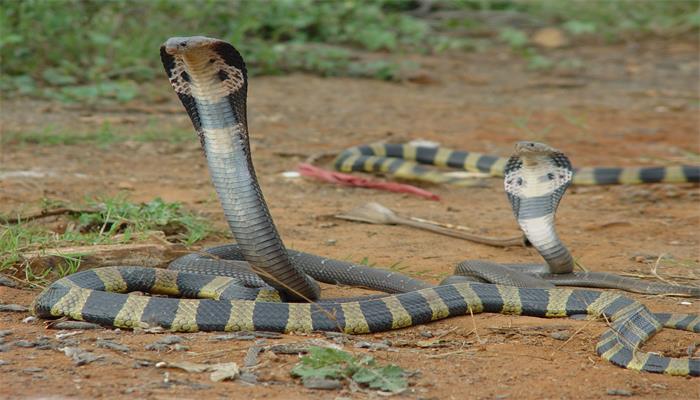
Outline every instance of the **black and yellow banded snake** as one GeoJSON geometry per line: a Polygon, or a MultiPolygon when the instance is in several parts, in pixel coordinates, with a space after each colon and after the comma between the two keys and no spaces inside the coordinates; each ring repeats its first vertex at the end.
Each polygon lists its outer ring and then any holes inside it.
{"type": "MultiPolygon", "coordinates": [[[[335,331],[357,334],[396,329],[454,316],[483,312],[554,317],[584,314],[606,318],[612,323],[595,348],[602,357],[626,368],[679,375],[700,375],[700,360],[671,358],[640,351],[639,347],[664,326],[700,333],[700,316],[680,314],[654,314],[640,303],[618,294],[586,290],[531,288],[468,282],[443,285],[435,287],[400,275],[286,250],[273,224],[255,177],[248,141],[246,114],[247,73],[242,57],[230,44],[216,39],[192,37],[169,39],[161,49],[161,57],[171,82],[186,109],[201,140],[215,187],[237,244],[212,250],[227,257],[245,259],[244,271],[227,276],[133,267],[107,267],[79,272],[56,281],[34,300],[33,310],[38,316],[50,318],[63,316],[126,328],[160,326],[174,331],[263,330],[286,332],[335,331]],[[318,299],[318,285],[309,277],[337,282],[374,273],[370,280],[394,280],[398,283],[378,282],[378,289],[403,293],[350,301],[276,302],[282,292],[289,300],[318,299]],[[258,301],[239,299],[240,292],[230,289],[241,285],[260,286],[254,295],[258,301]],[[127,294],[133,290],[186,298],[136,296],[127,294]],[[316,257],[317,266],[303,270],[304,259],[316,257]],[[245,268],[258,272],[262,280],[253,283],[245,268]],[[342,272],[333,275],[334,268],[342,272]]],[[[202,272],[228,272],[229,266],[244,264],[239,260],[207,263],[198,256],[189,260],[202,263],[202,272]]],[[[520,208],[527,209],[521,199],[520,208]]]]}

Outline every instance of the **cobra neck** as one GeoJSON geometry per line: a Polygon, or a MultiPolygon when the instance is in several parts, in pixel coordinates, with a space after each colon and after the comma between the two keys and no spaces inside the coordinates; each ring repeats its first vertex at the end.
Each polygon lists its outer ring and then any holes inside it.
{"type": "Polygon", "coordinates": [[[231,231],[245,258],[266,283],[296,299],[317,299],[320,291],[316,283],[292,265],[284,245],[273,222],[257,180],[251,157],[245,113],[246,84],[233,93],[223,84],[219,72],[207,65],[207,57],[193,57],[192,61],[186,58],[192,96],[194,100],[211,178],[231,231]]]}

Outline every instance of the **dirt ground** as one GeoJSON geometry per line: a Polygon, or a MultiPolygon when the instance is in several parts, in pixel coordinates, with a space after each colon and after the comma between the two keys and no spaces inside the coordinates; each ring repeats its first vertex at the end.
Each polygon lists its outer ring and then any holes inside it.
{"type": "MultiPolygon", "coordinates": [[[[448,274],[459,260],[469,258],[511,262],[538,261],[534,249],[499,249],[395,226],[378,226],[335,220],[332,215],[375,200],[401,213],[473,227],[475,233],[510,237],[518,232],[498,178],[487,188],[427,187],[442,197],[440,203],[393,193],[338,187],[303,179],[288,179],[281,175],[312,154],[375,141],[400,142],[421,137],[454,148],[508,156],[516,140],[540,140],[566,151],[576,166],[605,166],[697,164],[700,150],[697,43],[678,39],[606,46],[587,45],[559,51],[556,56],[581,58],[583,66],[546,73],[527,70],[522,59],[500,49],[449,57],[420,57],[425,75],[404,83],[300,75],[252,78],[249,91],[249,118],[256,169],[271,211],[287,247],[355,262],[365,259],[378,266],[402,265],[406,273],[435,283],[448,274]]],[[[403,330],[349,339],[343,348],[356,354],[370,353],[382,362],[395,363],[414,373],[407,391],[396,397],[418,399],[593,399],[626,396],[642,399],[684,399],[700,397],[700,380],[634,372],[616,367],[596,356],[594,346],[605,323],[482,314],[456,318],[403,330]],[[374,351],[354,347],[359,341],[390,341],[390,347],[374,351]],[[429,337],[444,339],[434,347],[421,347],[429,337]],[[570,341],[557,340],[557,332],[568,332],[570,341]]],[[[264,354],[258,371],[260,383],[211,382],[207,374],[155,368],[156,361],[235,362],[240,365],[252,341],[216,341],[217,333],[181,334],[190,350],[146,351],[144,346],[162,337],[158,335],[109,330],[88,331],[66,338],[105,358],[80,367],[56,348],[64,346],[42,320],[23,324],[26,313],[0,313],[0,330],[11,330],[0,356],[0,398],[163,398],[369,399],[385,397],[376,392],[348,387],[336,391],[308,390],[288,375],[298,356],[264,354]],[[129,346],[128,353],[96,347],[100,337],[129,346]],[[49,346],[19,347],[17,341],[43,341],[49,346]]],[[[1,154],[0,213],[36,211],[41,197],[78,202],[90,196],[127,192],[132,201],[147,201],[159,196],[168,201],[180,201],[224,228],[224,222],[194,132],[190,141],[179,143],[125,141],[104,147],[90,145],[50,146],[4,143],[1,154]]],[[[663,276],[700,285],[700,190],[695,185],[657,185],[647,186],[571,188],[559,209],[558,232],[577,258],[590,269],[648,276],[658,255],[671,255],[658,269],[663,276]]],[[[2,134],[39,131],[48,127],[77,132],[96,131],[105,120],[122,133],[137,135],[147,125],[168,131],[192,127],[164,78],[152,84],[151,100],[109,107],[80,107],[30,100],[2,101],[2,134]]],[[[663,331],[644,349],[685,357],[699,337],[690,333],[663,331]]],[[[698,300],[632,295],[655,311],[699,312],[698,300]]],[[[39,291],[0,287],[0,303],[29,304],[39,291]]],[[[264,344],[287,343],[329,338],[317,334],[264,340],[264,344]]],[[[355,294],[358,290],[327,288],[324,296],[355,294]]]]}

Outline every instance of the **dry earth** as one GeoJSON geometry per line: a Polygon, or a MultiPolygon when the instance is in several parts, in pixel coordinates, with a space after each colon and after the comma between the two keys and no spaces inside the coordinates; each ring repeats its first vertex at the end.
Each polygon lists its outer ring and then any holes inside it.
{"type": "MultiPolygon", "coordinates": [[[[374,141],[434,140],[453,148],[507,155],[517,139],[541,140],[567,151],[576,166],[657,165],[698,162],[700,143],[698,104],[698,43],[675,40],[570,48],[557,55],[583,59],[582,68],[547,73],[527,71],[522,60],[498,49],[456,57],[420,59],[431,78],[401,84],[342,78],[327,79],[302,75],[256,78],[250,83],[249,116],[256,168],[271,211],[288,247],[355,262],[365,258],[379,266],[399,265],[407,273],[434,283],[448,274],[457,262],[468,257],[513,262],[538,260],[534,249],[498,249],[395,226],[374,226],[334,220],[332,215],[373,199],[405,214],[471,226],[476,233],[509,237],[518,231],[498,180],[492,180],[490,188],[428,187],[443,198],[437,203],[406,195],[340,187],[281,176],[309,155],[374,141]]],[[[390,349],[371,352],[378,359],[415,372],[409,389],[398,397],[417,399],[594,399],[628,395],[641,399],[683,399],[700,397],[700,380],[634,372],[615,367],[594,354],[595,343],[605,323],[482,314],[452,319],[398,331],[354,338],[344,348],[357,354],[370,352],[352,347],[359,341],[391,341],[390,349]],[[431,334],[444,340],[438,348],[419,347],[431,334]],[[556,340],[552,334],[564,330],[572,336],[569,341],[556,340]]],[[[22,323],[25,313],[0,313],[0,330],[10,330],[0,354],[0,398],[263,398],[286,399],[382,398],[376,392],[346,388],[330,392],[305,389],[288,375],[298,356],[263,354],[258,385],[235,382],[212,383],[206,374],[154,368],[155,361],[229,362],[241,363],[252,341],[215,341],[216,333],[182,334],[189,351],[148,351],[143,348],[163,336],[112,330],[88,331],[68,338],[105,358],[79,367],[61,352],[58,331],[45,329],[44,321],[22,323]],[[96,347],[98,337],[128,345],[128,354],[96,347]],[[46,335],[49,349],[16,347],[17,340],[34,341],[46,335]]],[[[179,143],[126,141],[103,148],[89,145],[47,146],[3,142],[0,172],[0,213],[35,211],[42,197],[76,202],[90,196],[127,192],[133,201],[147,201],[159,196],[202,213],[223,229],[225,225],[194,133],[190,142],[179,143]]],[[[663,253],[673,257],[659,268],[663,276],[700,282],[699,250],[700,192],[695,185],[656,185],[652,186],[572,188],[560,208],[558,228],[563,239],[588,269],[649,276],[655,258],[663,253]]],[[[105,120],[121,134],[136,134],[150,125],[166,132],[191,126],[164,79],[153,83],[152,101],[109,107],[79,107],[27,100],[2,101],[2,134],[39,131],[48,127],[65,131],[95,132],[105,120]]],[[[699,336],[664,330],[645,349],[686,357],[699,336]]],[[[698,301],[667,297],[630,295],[657,311],[699,312],[698,301]]],[[[0,303],[29,304],[39,291],[0,287],[0,303]]],[[[322,334],[266,339],[265,344],[304,342],[322,334]]],[[[359,291],[330,287],[323,295],[349,295],[359,291]]]]}

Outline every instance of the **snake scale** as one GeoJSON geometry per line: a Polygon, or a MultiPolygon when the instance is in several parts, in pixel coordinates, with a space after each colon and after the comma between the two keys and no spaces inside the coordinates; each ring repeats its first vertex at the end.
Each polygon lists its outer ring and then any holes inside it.
{"type": "MultiPolygon", "coordinates": [[[[161,48],[161,57],[171,83],[190,117],[204,149],[214,185],[237,244],[208,249],[211,257],[198,255],[186,256],[173,264],[181,271],[130,267],[107,267],[84,271],[57,280],[37,297],[32,307],[35,314],[43,318],[69,317],[117,327],[138,328],[160,326],[173,331],[262,330],[286,332],[338,331],[354,334],[386,331],[472,313],[487,312],[545,317],[560,317],[585,314],[592,318],[606,318],[611,324],[596,346],[597,353],[614,364],[630,369],[679,375],[700,375],[700,360],[673,358],[640,351],[641,345],[664,327],[700,332],[700,316],[687,314],[654,314],[639,302],[615,293],[569,289],[520,287],[472,282],[458,282],[435,287],[399,274],[337,261],[286,249],[275,228],[256,180],[250,152],[246,119],[247,74],[243,59],[235,48],[224,41],[202,37],[170,38],[161,48]],[[353,284],[397,293],[356,299],[283,302],[279,300],[317,300],[319,287],[313,278],[326,282],[353,284]],[[135,291],[172,297],[129,295],[135,291]]],[[[527,157],[524,150],[512,159],[509,196],[519,198],[516,213],[520,223],[553,214],[567,183],[556,183],[560,173],[568,177],[566,164],[554,175],[542,175],[536,166],[532,174],[520,168],[527,157]],[[547,206],[529,194],[528,182],[533,178],[556,193],[547,206]]],[[[567,264],[559,242],[547,244],[551,236],[537,234],[538,225],[533,225],[532,237],[543,239],[541,248],[536,246],[553,265],[567,264]]]]}
{"type": "MultiPolygon", "coordinates": [[[[447,148],[405,144],[396,144],[376,143],[353,147],[342,151],[336,158],[334,165],[337,170],[345,172],[357,171],[388,174],[401,179],[424,181],[430,183],[461,185],[474,185],[473,178],[460,177],[431,168],[425,165],[451,168],[465,171],[486,173],[492,176],[504,177],[508,158],[500,157],[473,152],[453,150],[447,148]]],[[[576,169],[572,179],[573,185],[599,185],[657,183],[700,183],[700,165],[680,165],[678,166],[641,167],[587,167],[576,169]]]]}

